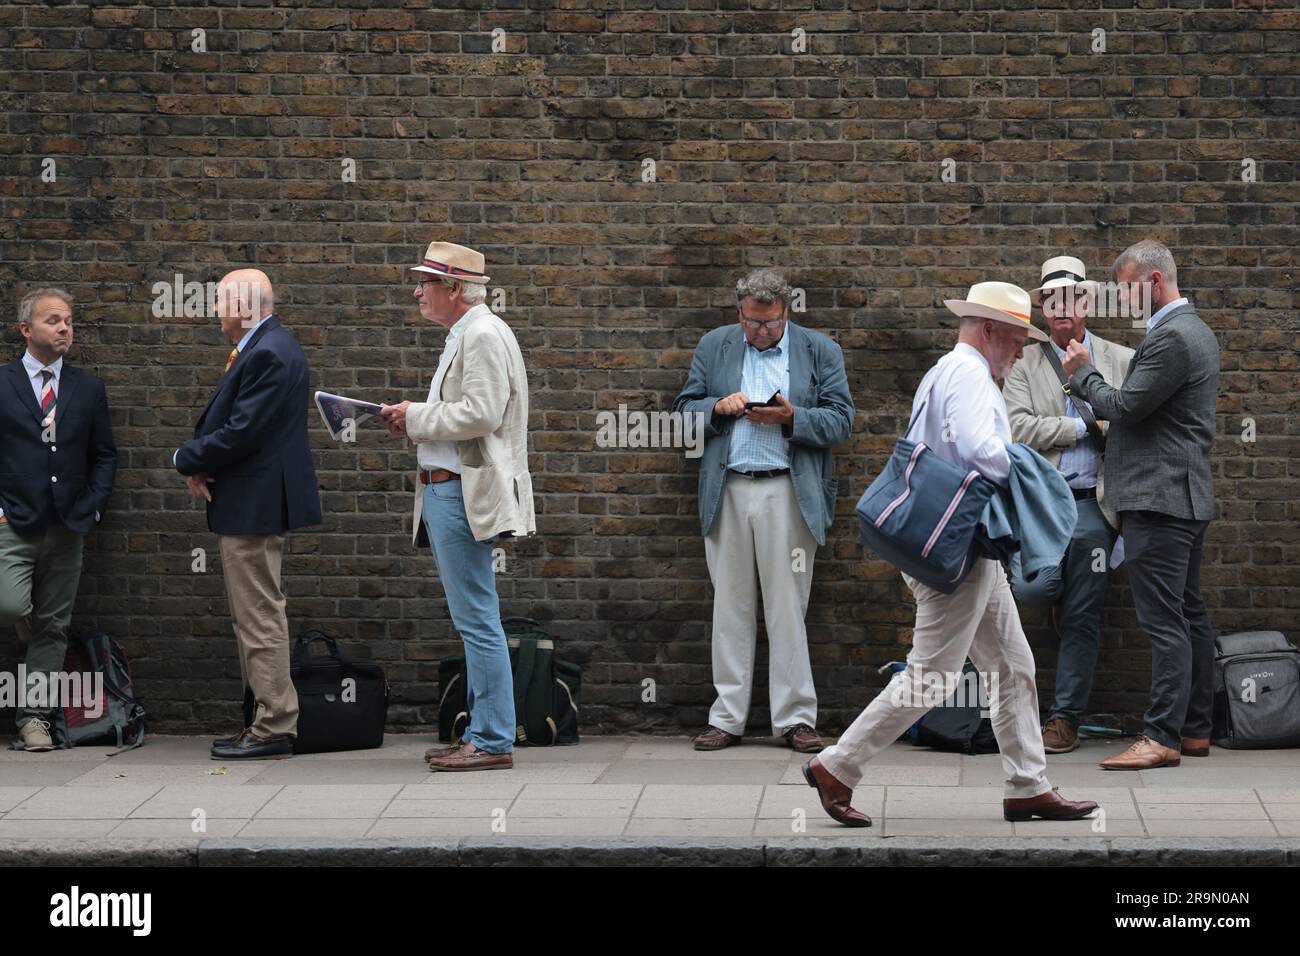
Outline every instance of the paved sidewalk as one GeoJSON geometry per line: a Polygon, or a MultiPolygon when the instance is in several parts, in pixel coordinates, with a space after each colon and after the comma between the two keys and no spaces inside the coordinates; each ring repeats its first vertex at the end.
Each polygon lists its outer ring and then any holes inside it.
{"type": "Polygon", "coordinates": [[[39,754],[0,750],[0,862],[11,862],[30,851],[72,855],[90,849],[121,861],[152,847],[184,852],[202,846],[359,849],[378,846],[453,849],[479,837],[492,846],[687,847],[714,845],[733,848],[814,847],[820,853],[913,837],[908,846],[1022,855],[1036,847],[1105,860],[1113,845],[1156,851],[1201,848],[1262,852],[1264,861],[1300,863],[1300,750],[1233,752],[1215,748],[1208,759],[1185,758],[1180,768],[1131,773],[1102,772],[1096,762],[1123,746],[1112,741],[1089,740],[1073,754],[1049,757],[1049,777],[1068,797],[1096,799],[1105,817],[1065,823],[1010,824],[1001,819],[1001,765],[998,756],[963,757],[896,744],[872,762],[854,803],[874,819],[872,829],[847,829],[826,818],[798,771],[806,759],[773,740],[755,739],[717,754],[695,753],[685,738],[587,738],[577,747],[520,750],[513,770],[466,774],[430,773],[421,758],[431,735],[390,735],[382,749],[226,765],[209,759],[209,738],[154,737],[141,749],[113,758],[104,747],[39,754]]]}

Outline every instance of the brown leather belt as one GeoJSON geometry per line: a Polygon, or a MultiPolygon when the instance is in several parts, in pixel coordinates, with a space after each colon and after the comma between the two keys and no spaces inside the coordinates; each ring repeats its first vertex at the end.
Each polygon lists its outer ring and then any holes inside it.
{"type": "Polygon", "coordinates": [[[441,483],[446,481],[455,480],[460,480],[461,475],[444,469],[426,470],[420,469],[419,474],[421,483],[425,485],[441,483]]]}

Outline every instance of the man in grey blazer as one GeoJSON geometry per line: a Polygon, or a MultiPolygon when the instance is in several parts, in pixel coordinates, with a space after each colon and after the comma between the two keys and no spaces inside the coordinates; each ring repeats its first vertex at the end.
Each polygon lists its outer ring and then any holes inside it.
{"type": "Polygon", "coordinates": [[[1119,388],[1126,375],[1134,351],[1101,338],[1086,327],[1097,286],[1086,279],[1084,262],[1072,256],[1055,256],[1042,263],[1040,286],[1030,292],[1031,299],[1041,307],[1050,339],[1025,350],[1025,358],[1015,364],[1004,383],[1003,393],[1014,439],[1041,453],[1065,475],[1076,503],[1078,519],[1069,545],[1059,567],[1039,574],[1031,583],[1012,579],[1012,590],[1019,606],[1055,608],[1060,639],[1054,697],[1042,734],[1045,753],[1067,753],[1079,747],[1077,728],[1087,706],[1100,645],[1100,621],[1108,578],[1109,556],[1116,541],[1117,518],[1104,501],[1103,460],[1107,423],[1097,419],[1083,401],[1077,403],[1062,392],[1064,370],[1057,371],[1071,339],[1083,343],[1106,384],[1119,388]]]}
{"type": "Polygon", "coordinates": [[[1110,421],[1107,445],[1107,497],[1120,516],[1137,618],[1152,642],[1152,701],[1144,719],[1144,733],[1131,748],[1100,763],[1108,770],[1140,770],[1179,764],[1181,755],[1208,756],[1212,716],[1213,635],[1198,581],[1206,528],[1215,511],[1209,455],[1216,428],[1216,402],[1220,364],[1218,340],[1178,290],[1175,264],[1169,250],[1154,240],[1143,240],[1121,253],[1113,273],[1121,294],[1133,302],[1142,283],[1147,285],[1155,312],[1147,322],[1148,333],[1134,355],[1122,389],[1107,384],[1080,341],[1070,341],[1063,365],[1071,377],[1071,392],[1089,402],[1099,418],[1110,421]]]}
{"type": "Polygon", "coordinates": [[[839,481],[833,476],[831,447],[850,438],[854,412],[840,347],[828,337],[788,321],[792,289],[779,273],[761,268],[737,282],[737,322],[708,332],[697,345],[687,382],[674,403],[673,411],[703,417],[705,446],[700,465],[699,510],[709,572],[715,590],[712,637],[713,676],[718,696],[710,711],[709,728],[694,739],[695,750],[718,750],[741,743],[749,711],[757,630],[756,613],[760,585],[769,647],[769,690],[772,727],[798,752],[818,752],[824,746],[815,731],[817,705],[804,629],[816,547],[824,543],[834,516],[839,481]]]}

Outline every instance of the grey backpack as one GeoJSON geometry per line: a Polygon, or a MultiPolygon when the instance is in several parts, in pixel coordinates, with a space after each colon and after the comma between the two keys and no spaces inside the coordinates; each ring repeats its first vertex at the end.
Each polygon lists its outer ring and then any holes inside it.
{"type": "Polygon", "coordinates": [[[1278,631],[1253,631],[1220,636],[1215,641],[1214,679],[1215,693],[1212,737],[1217,746],[1234,749],[1300,748],[1300,651],[1278,631]]]}

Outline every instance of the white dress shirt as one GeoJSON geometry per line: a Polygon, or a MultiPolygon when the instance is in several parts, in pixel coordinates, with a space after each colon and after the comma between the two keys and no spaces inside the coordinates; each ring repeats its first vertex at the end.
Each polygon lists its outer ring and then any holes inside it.
{"type": "Polygon", "coordinates": [[[993,380],[987,360],[972,346],[960,342],[924,375],[914,398],[912,416],[925,405],[907,437],[924,443],[940,457],[964,469],[972,469],[1003,487],[1008,484],[1010,471],[1009,445],[1013,439],[1003,394],[993,380]]]}
{"type": "MultiPolygon", "coordinates": [[[[459,474],[461,470],[461,463],[456,441],[450,440],[437,440],[417,443],[417,462],[420,470],[432,470],[443,469],[459,474]]],[[[426,401],[432,403],[440,401],[439,394],[449,366],[458,352],[459,341],[465,318],[478,309],[488,310],[487,304],[479,304],[466,311],[457,322],[450,327],[426,401]]]]}

